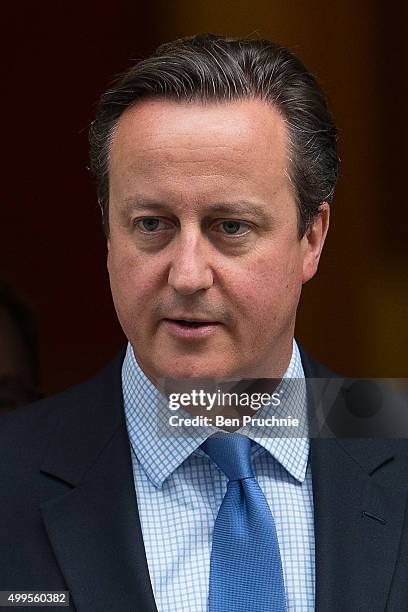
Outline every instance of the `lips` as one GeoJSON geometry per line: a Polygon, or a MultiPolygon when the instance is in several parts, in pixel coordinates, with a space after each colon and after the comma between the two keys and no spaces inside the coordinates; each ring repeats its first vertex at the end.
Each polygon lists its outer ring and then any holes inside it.
{"type": "Polygon", "coordinates": [[[207,321],[186,320],[184,319],[166,319],[168,320],[183,326],[188,327],[201,327],[207,325],[214,325],[218,323],[207,321]]]}
{"type": "Polygon", "coordinates": [[[211,320],[203,316],[192,316],[186,315],[188,316],[179,315],[181,316],[168,317],[164,318],[164,320],[184,326],[189,327],[198,327],[206,325],[217,325],[220,323],[217,321],[211,320]]]}
{"type": "Polygon", "coordinates": [[[219,322],[196,318],[192,319],[188,318],[164,318],[162,321],[164,327],[170,335],[181,339],[198,340],[206,338],[213,334],[221,324],[219,322]]]}

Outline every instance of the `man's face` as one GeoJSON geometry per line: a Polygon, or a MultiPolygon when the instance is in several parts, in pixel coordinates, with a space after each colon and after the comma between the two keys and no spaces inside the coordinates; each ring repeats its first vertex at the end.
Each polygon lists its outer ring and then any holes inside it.
{"type": "Polygon", "coordinates": [[[110,154],[110,182],[108,267],[113,298],[121,325],[145,374],[154,382],[159,378],[280,377],[290,361],[296,313],[302,285],[315,273],[328,222],[328,205],[306,236],[299,240],[297,210],[294,191],[288,177],[288,138],[284,120],[276,110],[262,102],[252,100],[206,105],[154,100],[142,102],[129,109],[121,116],[113,138],[110,154]]]}

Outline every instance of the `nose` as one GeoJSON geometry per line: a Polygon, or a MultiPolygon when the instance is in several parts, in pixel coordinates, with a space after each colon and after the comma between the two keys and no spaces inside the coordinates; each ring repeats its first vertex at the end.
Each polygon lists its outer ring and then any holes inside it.
{"type": "Polygon", "coordinates": [[[175,291],[183,295],[190,295],[204,289],[209,289],[213,283],[213,274],[209,264],[208,251],[208,245],[206,245],[204,237],[190,235],[180,235],[173,252],[173,256],[169,272],[168,281],[169,285],[173,287],[175,291]]]}

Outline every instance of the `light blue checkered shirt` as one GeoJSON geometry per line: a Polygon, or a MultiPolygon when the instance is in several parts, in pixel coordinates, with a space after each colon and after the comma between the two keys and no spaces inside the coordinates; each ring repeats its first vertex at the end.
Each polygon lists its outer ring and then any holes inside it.
{"type": "MultiPolygon", "coordinates": [[[[212,536],[215,520],[227,488],[227,478],[199,447],[215,428],[204,429],[189,437],[163,435],[158,424],[162,416],[160,394],[138,366],[129,343],[122,369],[122,382],[126,420],[132,451],[133,475],[148,566],[158,612],[208,612],[209,573],[212,536]]],[[[308,464],[309,448],[309,437],[266,437],[253,426],[238,431],[253,439],[252,460],[255,475],[266,497],[275,520],[282,561],[288,607],[289,612],[314,610],[315,592],[314,533],[311,470],[308,464]]],[[[298,379],[302,384],[290,386],[291,415],[295,417],[306,415],[306,394],[303,369],[297,345],[294,341],[291,361],[283,377],[298,379]]]]}

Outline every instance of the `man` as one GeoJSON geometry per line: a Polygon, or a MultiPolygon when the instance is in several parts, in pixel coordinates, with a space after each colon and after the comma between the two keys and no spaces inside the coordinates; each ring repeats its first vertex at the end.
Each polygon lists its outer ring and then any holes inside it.
{"type": "MultiPolygon", "coordinates": [[[[107,262],[116,311],[129,343],[126,352],[91,381],[3,421],[1,437],[2,458],[1,590],[68,590],[76,610],[188,611],[221,610],[402,610],[407,608],[408,530],[405,521],[408,473],[406,444],[382,440],[345,440],[266,436],[256,427],[228,440],[252,440],[246,474],[235,479],[222,470],[209,449],[210,431],[198,428],[194,436],[161,435],[158,393],[163,381],[330,378],[335,376],[301,352],[294,339],[296,312],[303,284],[316,273],[329,224],[329,211],[337,174],[336,131],[317,83],[298,60],[286,50],[266,41],[233,40],[209,35],[169,43],[128,71],[102,98],[91,131],[91,166],[96,175],[108,249],[107,262]],[[263,541],[252,522],[246,528],[250,484],[256,492],[263,541]],[[257,571],[247,570],[247,581],[231,580],[245,563],[246,552],[257,571]],[[242,516],[244,538],[238,541],[231,523],[242,516]],[[228,496],[236,512],[223,514],[228,496]],[[275,579],[263,581],[274,563],[275,579]],[[271,599],[264,597],[259,592],[272,586],[271,599]]],[[[312,394],[291,392],[290,403],[299,419],[315,410],[312,394]]],[[[339,393],[341,407],[348,406],[347,394],[339,393]]]]}

